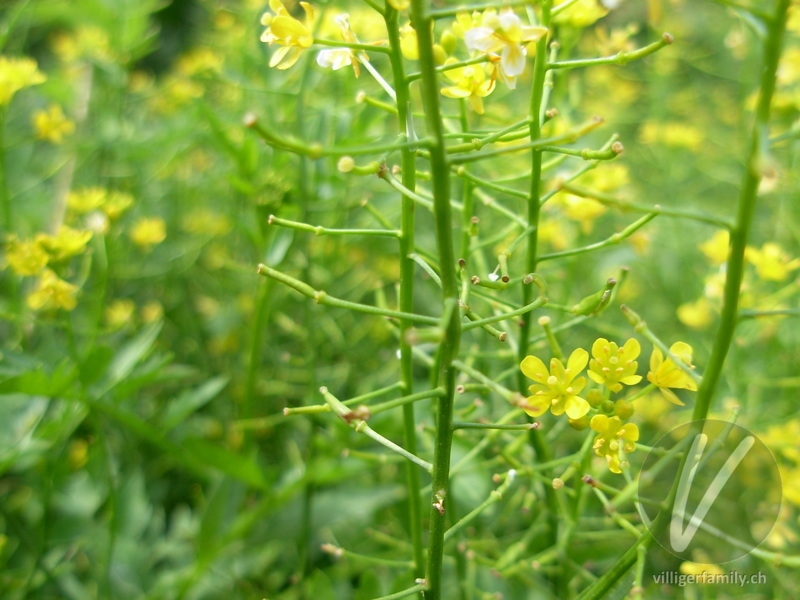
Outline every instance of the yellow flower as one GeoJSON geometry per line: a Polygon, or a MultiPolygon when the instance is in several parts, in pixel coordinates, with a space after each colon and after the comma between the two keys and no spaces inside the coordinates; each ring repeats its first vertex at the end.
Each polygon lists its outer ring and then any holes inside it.
{"type": "Polygon", "coordinates": [[[601,414],[593,416],[590,422],[590,427],[599,434],[594,440],[593,447],[597,456],[606,458],[609,470],[617,474],[621,473],[620,448],[627,454],[634,451],[636,447],[635,443],[639,438],[638,428],[635,424],[629,423],[623,425],[621,420],[618,416],[611,417],[601,414]]]}
{"type": "Polygon", "coordinates": [[[110,302],[106,308],[104,313],[105,321],[113,331],[120,328],[132,321],[136,307],[134,302],[129,299],[117,299],[110,302]]]}
{"type": "Polygon", "coordinates": [[[729,246],[729,240],[730,236],[728,230],[718,230],[711,238],[699,245],[701,251],[712,265],[720,265],[727,259],[729,246]]]}
{"type": "Polygon", "coordinates": [[[87,230],[79,231],[66,226],[62,225],[59,230],[57,235],[41,234],[37,235],[37,241],[48,253],[52,262],[58,262],[83,253],[88,243],[92,236],[92,232],[87,230]]]}
{"type": "Polygon", "coordinates": [[[56,144],[62,143],[64,136],[73,133],[75,129],[75,124],[64,115],[62,108],[58,105],[51,105],[47,111],[41,110],[34,113],[33,118],[34,126],[36,130],[36,134],[39,139],[50,141],[56,144]]]}
{"type": "Polygon", "coordinates": [[[726,574],[719,565],[711,564],[706,564],[691,562],[682,562],[679,568],[680,573],[693,576],[693,582],[702,584],[709,583],[713,584],[718,582],[720,577],[726,576],[726,574]]]}
{"type": "Polygon", "coordinates": [[[76,214],[84,214],[100,208],[104,204],[107,194],[107,190],[97,187],[83,188],[70,192],[67,199],[67,206],[76,214]]]}
{"type": "Polygon", "coordinates": [[[558,194],[558,203],[563,209],[566,215],[580,224],[581,230],[584,234],[591,233],[596,219],[607,211],[607,207],[600,203],[594,200],[569,194],[558,194]]]}
{"type": "MultiPolygon", "coordinates": [[[[666,399],[675,404],[682,406],[685,404],[669,389],[686,389],[692,391],[697,391],[697,384],[691,377],[677,366],[670,357],[664,360],[664,356],[658,348],[654,348],[650,360],[650,371],[647,376],[647,380],[658,387],[666,399]]],[[[690,345],[683,342],[676,342],[670,348],[670,352],[679,358],[684,364],[693,369],[692,360],[693,351],[690,345]]]]}
{"type": "Polygon", "coordinates": [[[589,363],[588,376],[597,383],[604,385],[613,392],[619,392],[622,388],[622,384],[633,385],[641,381],[642,377],[636,374],[638,364],[635,359],[640,355],[640,344],[636,339],[630,338],[621,349],[615,343],[599,337],[592,346],[592,358],[589,363]]]}
{"type": "Polygon", "coordinates": [[[390,5],[397,11],[408,9],[410,5],[410,0],[387,0],[390,5]]]}
{"type": "Polygon", "coordinates": [[[509,9],[499,15],[493,10],[487,10],[483,14],[480,26],[472,28],[464,33],[465,41],[470,52],[478,52],[490,55],[498,60],[498,75],[510,88],[514,89],[516,77],[524,71],[527,52],[525,45],[538,40],[547,34],[548,29],[540,26],[529,26],[523,25],[519,17],[509,9]]]}
{"type": "Polygon", "coordinates": [[[261,41],[270,44],[276,43],[282,46],[273,55],[268,66],[284,70],[289,68],[295,64],[299,58],[302,50],[307,49],[313,44],[314,10],[307,2],[299,2],[305,13],[305,23],[291,16],[280,0],[270,0],[270,8],[274,14],[266,13],[261,17],[261,24],[267,27],[260,37],[261,41]]]}
{"type": "Polygon", "coordinates": [[[706,327],[713,321],[714,315],[714,311],[711,304],[706,296],[702,296],[695,301],[683,304],[678,307],[677,312],[678,319],[686,325],[695,329],[702,329],[706,327]]]}
{"type": "Polygon", "coordinates": [[[7,238],[5,251],[6,255],[5,258],[7,263],[16,274],[24,276],[39,274],[46,266],[49,260],[49,256],[38,240],[32,240],[20,241],[14,234],[7,238]]]}
{"type": "Polygon", "coordinates": [[[221,54],[207,47],[198,47],[180,56],[176,62],[176,70],[183,75],[189,77],[199,74],[206,73],[218,73],[222,70],[223,62],[223,58],[221,54]]]}
{"type": "Polygon", "coordinates": [[[570,5],[568,9],[560,13],[554,18],[554,22],[564,25],[568,25],[577,28],[584,28],[593,24],[608,13],[608,9],[603,6],[596,0],[580,0],[570,5]]]}
{"type": "Polygon", "coordinates": [[[107,192],[105,200],[100,208],[110,220],[116,220],[133,205],[133,198],[129,193],[112,190],[107,192]]]}
{"type": "Polygon", "coordinates": [[[141,307],[140,316],[143,323],[151,323],[159,320],[163,317],[164,311],[163,306],[157,301],[150,301],[141,307]]]}
{"type": "MultiPolygon", "coordinates": [[[[457,85],[441,89],[441,93],[445,96],[452,98],[468,98],[474,111],[479,114],[484,114],[482,98],[487,96],[494,90],[495,84],[493,79],[487,79],[485,71],[482,65],[478,64],[445,71],[445,76],[457,85]]],[[[448,58],[444,65],[459,62],[453,58],[448,58]]]]}
{"type": "Polygon", "coordinates": [[[800,268],[800,258],[791,259],[789,255],[782,250],[779,245],[773,242],[767,242],[760,249],[752,248],[747,248],[746,257],[749,262],[755,266],[758,277],[765,280],[772,281],[782,281],[788,278],[791,272],[800,268]]]}
{"type": "Polygon", "coordinates": [[[531,394],[521,406],[529,416],[537,417],[546,412],[549,408],[554,415],[562,415],[565,411],[570,419],[580,419],[591,409],[589,403],[578,395],[586,384],[586,377],[575,378],[585,367],[588,361],[588,352],[580,348],[574,350],[568,360],[567,367],[557,358],[551,358],[549,373],[541,359],[534,356],[528,356],[521,362],[521,369],[524,375],[538,383],[528,387],[531,394]]]}
{"type": "Polygon", "coordinates": [[[61,279],[52,271],[48,269],[44,271],[37,287],[27,298],[27,305],[32,310],[49,310],[64,309],[70,311],[74,309],[76,305],[76,296],[78,287],[61,279]]]}
{"type": "Polygon", "coordinates": [[[43,83],[46,79],[45,75],[40,72],[35,60],[28,58],[11,58],[4,56],[0,56],[0,107],[9,104],[17,92],[24,88],[43,83]]]}
{"type": "Polygon", "coordinates": [[[149,250],[151,246],[162,242],[166,237],[166,225],[162,218],[154,217],[152,218],[142,218],[135,223],[130,233],[131,238],[134,243],[145,250],[149,250]]]}
{"type": "Polygon", "coordinates": [[[401,52],[406,59],[411,60],[418,60],[418,46],[416,29],[415,30],[410,23],[400,28],[400,44],[401,52]]]}

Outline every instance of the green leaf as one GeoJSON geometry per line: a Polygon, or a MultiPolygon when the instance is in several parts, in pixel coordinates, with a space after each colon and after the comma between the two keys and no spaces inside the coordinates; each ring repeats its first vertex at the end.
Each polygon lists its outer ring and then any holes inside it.
{"type": "Polygon", "coordinates": [[[146,326],[138,335],[121,349],[114,357],[107,371],[106,378],[106,388],[110,389],[130,374],[134,368],[153,348],[163,323],[159,321],[146,326]]]}
{"type": "Polygon", "coordinates": [[[170,403],[162,420],[162,430],[167,432],[176,426],[193,413],[201,408],[219,394],[229,382],[230,378],[227,376],[217,376],[207,381],[199,387],[186,391],[170,403]]]}
{"type": "Polygon", "coordinates": [[[260,467],[253,457],[249,457],[238,454],[224,448],[211,444],[201,438],[190,438],[183,441],[182,447],[191,457],[199,463],[212,467],[229,476],[244,482],[255,488],[266,489],[267,485],[260,467]]]}

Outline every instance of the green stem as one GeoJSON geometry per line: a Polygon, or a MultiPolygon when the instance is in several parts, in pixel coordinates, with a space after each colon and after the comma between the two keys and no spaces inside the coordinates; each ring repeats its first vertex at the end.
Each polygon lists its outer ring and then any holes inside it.
{"type": "Polygon", "coordinates": [[[355,235],[392,237],[399,238],[402,232],[396,230],[374,229],[343,229],[329,228],[321,226],[316,226],[305,223],[279,218],[271,214],[268,219],[268,224],[311,233],[318,236],[323,235],[355,235]]]}
{"type": "Polygon", "coordinates": [[[737,324],[740,292],[744,269],[744,257],[757,199],[758,189],[769,150],[769,122],[772,100],[776,85],[776,74],[781,55],[787,12],[791,0],[778,0],[775,15],[767,24],[768,32],[765,42],[765,54],[755,118],[746,163],[746,167],[740,190],[736,222],[730,233],[730,246],[726,269],[726,276],[720,320],[711,354],[700,385],[693,413],[693,420],[706,419],[737,324]]]}
{"type": "MultiPolygon", "coordinates": [[[[699,387],[692,419],[702,428],[702,420],[707,417],[712,397],[717,386],[737,321],[739,294],[744,264],[744,253],[753,217],[759,183],[761,178],[760,165],[766,154],[768,142],[768,126],[772,98],[775,88],[775,76],[780,58],[788,8],[791,0],[778,0],[774,16],[767,21],[767,33],[764,44],[765,53],[755,120],[739,197],[736,222],[732,228],[729,255],[726,268],[726,280],[722,310],[715,340],[702,382],[699,387]]],[[[655,534],[667,526],[672,509],[679,475],[667,499],[668,509],[660,513],[650,530],[625,552],[600,579],[581,594],[577,600],[598,600],[606,595],[627,572],[638,558],[640,543],[649,548],[655,534]]],[[[683,470],[689,453],[685,453],[679,472],[683,470]]],[[[686,438],[693,438],[698,432],[693,428],[686,438]]]]}
{"type": "MultiPolygon", "coordinates": [[[[434,221],[441,274],[443,304],[457,303],[459,291],[455,268],[450,197],[449,161],[446,151],[434,52],[433,23],[425,0],[412,0],[410,12],[413,26],[417,33],[422,99],[428,134],[431,138],[429,156],[432,181],[434,221]]],[[[426,600],[443,600],[442,571],[449,477],[456,370],[452,363],[458,357],[462,326],[456,310],[446,324],[445,335],[439,347],[439,385],[444,387],[445,393],[439,400],[437,417],[432,478],[428,555],[426,578],[428,586],[426,600]]]]}
{"type": "MultiPolygon", "coordinates": [[[[386,1],[384,17],[389,37],[391,66],[396,97],[398,130],[401,140],[408,141],[409,128],[413,126],[410,111],[409,83],[404,70],[399,33],[398,12],[386,1]]],[[[400,273],[399,307],[402,312],[413,313],[415,262],[412,256],[415,251],[415,201],[401,193],[401,231],[399,243],[400,273]]],[[[418,578],[425,575],[422,512],[419,473],[409,463],[406,470],[406,482],[408,490],[409,514],[409,529],[414,551],[414,573],[418,578]]],[[[408,319],[401,319],[399,340],[401,380],[405,394],[413,394],[413,353],[406,334],[413,325],[408,319]]],[[[401,153],[402,186],[413,192],[416,187],[416,154],[409,148],[402,148],[401,153]]],[[[416,421],[413,403],[403,404],[404,445],[412,453],[416,454],[416,421]]]]}
{"type": "MultiPolygon", "coordinates": [[[[540,200],[542,185],[542,153],[538,148],[555,143],[550,140],[542,140],[542,133],[540,116],[545,90],[545,80],[548,68],[547,46],[549,35],[537,40],[529,108],[529,132],[530,146],[534,149],[531,153],[531,171],[527,204],[527,227],[532,229],[528,237],[525,260],[525,272],[535,273],[538,262],[538,233],[540,213],[540,200]]],[[[552,486],[545,486],[545,502],[549,513],[547,517],[549,526],[547,544],[553,547],[558,539],[559,515],[558,501],[552,486]]],[[[531,314],[522,316],[517,357],[519,363],[527,356],[533,318],[531,314]]],[[[538,462],[548,462],[553,458],[541,433],[532,429],[529,433],[529,441],[538,462]]],[[[541,5],[540,25],[550,29],[553,0],[544,0],[541,5]]],[[[531,286],[523,286],[523,306],[532,302],[533,290],[531,286]]],[[[527,389],[526,379],[521,371],[517,371],[517,389],[527,389]]],[[[565,592],[561,578],[554,577],[554,584],[557,592],[565,592]]],[[[602,122],[595,120],[596,126],[602,122]]]]}
{"type": "Polygon", "coordinates": [[[569,69],[581,67],[587,67],[599,65],[624,65],[631,61],[639,59],[654,53],[664,47],[671,44],[674,40],[672,35],[668,33],[664,33],[661,40],[642,48],[628,52],[619,52],[612,56],[587,59],[581,59],[555,62],[548,65],[548,69],[569,69]]]}
{"type": "Polygon", "coordinates": [[[260,263],[257,273],[277,280],[306,296],[313,299],[319,304],[344,308],[364,313],[400,319],[405,319],[416,322],[432,325],[439,325],[439,318],[381,308],[375,306],[362,304],[339,299],[329,295],[323,291],[314,290],[310,285],[265,265],[260,263]]]}
{"type": "Polygon", "coordinates": [[[609,194],[585,188],[567,182],[560,184],[560,190],[567,192],[574,195],[592,199],[609,206],[629,211],[649,213],[671,217],[690,219],[714,225],[724,229],[730,229],[734,226],[730,221],[710,215],[695,212],[677,208],[667,208],[657,204],[647,205],[625,201],[609,194]]]}

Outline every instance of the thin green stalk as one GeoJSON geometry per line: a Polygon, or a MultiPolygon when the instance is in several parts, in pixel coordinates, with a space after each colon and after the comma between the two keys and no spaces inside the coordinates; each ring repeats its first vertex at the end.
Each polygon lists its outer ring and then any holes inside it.
{"type": "MultiPolygon", "coordinates": [[[[384,16],[388,32],[391,52],[390,57],[397,108],[397,123],[401,141],[408,141],[412,120],[410,109],[409,82],[405,75],[399,35],[398,12],[386,1],[384,16]]],[[[401,231],[399,244],[400,270],[399,309],[404,312],[413,313],[415,262],[412,257],[415,250],[415,201],[401,193],[401,231]]],[[[409,529],[414,551],[414,572],[417,577],[424,576],[424,549],[422,537],[422,511],[419,474],[409,463],[406,470],[406,482],[408,489],[409,515],[409,529]]],[[[413,325],[408,319],[401,319],[399,340],[401,380],[405,394],[413,394],[413,353],[406,334],[413,325]]],[[[416,187],[416,155],[409,147],[401,149],[401,162],[402,184],[406,189],[414,191],[416,187]]],[[[403,404],[404,443],[411,453],[416,454],[416,421],[413,403],[403,404]]]]}
{"type": "Polygon", "coordinates": [[[539,262],[552,259],[583,254],[618,244],[629,237],[639,229],[657,216],[657,213],[651,213],[636,221],[619,232],[612,235],[604,240],[582,247],[543,255],[539,257],[539,262]]]}
{"type": "MultiPolygon", "coordinates": [[[[527,204],[527,227],[532,229],[528,237],[525,260],[525,272],[535,273],[538,262],[538,232],[540,213],[540,200],[542,185],[542,152],[537,148],[551,144],[549,140],[543,143],[540,115],[545,91],[545,82],[548,66],[547,46],[549,34],[537,41],[529,108],[529,137],[532,148],[531,157],[531,171],[527,204]]],[[[558,518],[559,510],[558,501],[552,486],[545,486],[545,500],[548,511],[548,545],[554,546],[558,538],[558,518]]],[[[528,313],[522,316],[518,347],[518,362],[527,357],[533,319],[533,314],[528,313]]],[[[539,462],[549,462],[552,457],[543,437],[538,431],[532,429],[529,433],[529,441],[539,462]]],[[[544,0],[541,5],[540,25],[550,28],[553,0],[544,0]]],[[[532,303],[533,291],[532,286],[523,286],[523,306],[532,303]]],[[[522,390],[527,388],[526,380],[522,372],[517,371],[517,388],[522,390]]],[[[562,579],[554,576],[554,583],[557,591],[564,592],[562,579]]]]}
{"type": "Polygon", "coordinates": [[[592,199],[608,206],[612,206],[621,210],[627,210],[636,212],[653,213],[664,216],[688,219],[710,224],[725,229],[733,228],[733,223],[728,220],[710,215],[683,209],[664,207],[658,204],[648,205],[625,201],[606,193],[588,189],[570,183],[564,182],[558,187],[562,190],[574,195],[592,199]]]}
{"type": "Polygon", "coordinates": [[[270,215],[268,219],[268,224],[275,225],[301,231],[310,232],[317,236],[326,235],[349,235],[380,236],[400,238],[401,232],[396,230],[372,229],[347,229],[329,228],[321,226],[316,226],[305,223],[279,218],[274,215],[270,215]]]}
{"type": "MultiPolygon", "coordinates": [[[[441,117],[440,95],[433,49],[433,20],[428,12],[426,0],[412,0],[410,14],[417,37],[422,89],[421,94],[427,125],[427,132],[431,139],[429,157],[431,170],[436,240],[441,273],[443,305],[456,304],[460,293],[456,277],[451,216],[449,166],[441,117]]],[[[446,393],[439,400],[438,405],[432,479],[428,553],[426,580],[428,585],[427,600],[443,600],[442,569],[444,550],[444,535],[446,526],[447,496],[449,488],[450,458],[453,431],[452,426],[456,370],[452,363],[458,356],[462,326],[456,310],[446,324],[445,335],[438,352],[438,384],[444,387],[446,393]]]]}
{"type": "Polygon", "coordinates": [[[413,321],[430,325],[439,325],[439,318],[381,308],[374,306],[347,301],[331,296],[322,290],[315,290],[308,284],[265,265],[260,263],[257,273],[277,280],[306,296],[313,299],[319,304],[344,308],[363,313],[413,321]]]}
{"type": "Polygon", "coordinates": [[[639,59],[649,55],[672,43],[674,40],[672,35],[668,33],[664,33],[659,41],[644,47],[628,52],[621,51],[612,56],[595,58],[560,61],[549,64],[547,69],[569,69],[581,67],[587,67],[599,65],[624,65],[631,61],[639,59]]]}

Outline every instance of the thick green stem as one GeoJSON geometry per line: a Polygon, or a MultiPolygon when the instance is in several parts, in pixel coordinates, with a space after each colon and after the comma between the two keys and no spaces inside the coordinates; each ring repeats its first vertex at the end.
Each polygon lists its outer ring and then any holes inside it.
{"type": "Polygon", "coordinates": [[[730,233],[730,246],[726,269],[726,277],[721,315],[711,355],[704,373],[703,381],[698,390],[698,395],[693,413],[693,419],[698,420],[706,418],[731,343],[738,318],[738,307],[744,267],[744,256],[756,203],[758,190],[769,149],[769,122],[772,100],[776,83],[776,73],[781,53],[789,0],[778,0],[775,16],[768,22],[768,34],[765,41],[764,65],[761,76],[760,89],[753,128],[746,163],[746,168],[740,190],[736,222],[730,233]]]}
{"type": "MultiPolygon", "coordinates": [[[[768,126],[772,98],[775,88],[775,77],[781,53],[786,17],[790,0],[778,0],[775,15],[767,21],[768,33],[765,39],[764,67],[761,74],[760,89],[751,141],[749,146],[745,172],[740,190],[736,222],[731,229],[731,239],[726,271],[726,280],[722,312],[713,348],[699,389],[692,418],[702,428],[701,420],[707,417],[710,406],[732,339],[737,320],[739,295],[744,263],[744,253],[753,217],[760,179],[762,162],[768,149],[768,126]]],[[[596,600],[604,597],[628,571],[635,563],[640,552],[637,547],[641,544],[649,548],[655,535],[669,523],[678,482],[681,478],[676,476],[676,482],[666,502],[668,508],[660,513],[649,532],[645,534],[594,584],[580,595],[578,600],[596,600]]],[[[679,473],[685,467],[687,452],[683,457],[679,473]]],[[[692,438],[698,432],[693,428],[686,437],[692,438]]]]}
{"type": "MultiPolygon", "coordinates": [[[[446,151],[433,46],[433,20],[428,12],[425,0],[412,0],[411,17],[417,35],[422,88],[421,95],[427,122],[427,133],[431,139],[429,156],[432,178],[434,221],[441,274],[443,301],[445,308],[458,302],[459,290],[455,269],[450,198],[449,162],[446,151]]],[[[447,497],[449,487],[450,457],[453,430],[452,425],[456,370],[452,363],[458,356],[461,333],[461,325],[457,310],[452,310],[439,351],[439,385],[445,388],[445,395],[439,398],[434,456],[427,570],[426,575],[428,590],[426,597],[430,600],[442,600],[442,569],[446,523],[447,497]]]]}
{"type": "MultiPolygon", "coordinates": [[[[397,107],[397,123],[401,141],[408,141],[408,129],[411,123],[409,89],[409,83],[405,75],[399,33],[398,13],[387,1],[384,16],[388,32],[391,51],[390,57],[397,107]]],[[[399,243],[400,273],[399,309],[407,313],[413,313],[413,301],[415,262],[411,257],[415,250],[415,202],[410,198],[401,194],[401,227],[399,243]]],[[[424,550],[422,536],[422,513],[419,472],[409,463],[406,470],[409,508],[409,528],[414,550],[415,577],[424,577],[424,550]]],[[[400,365],[403,388],[406,395],[413,395],[413,354],[406,335],[413,323],[403,318],[400,322],[400,365]]],[[[416,186],[416,160],[414,151],[406,147],[401,150],[402,185],[413,192],[416,186]]],[[[414,405],[410,403],[403,405],[404,442],[408,451],[416,455],[416,423],[414,405]]]]}

